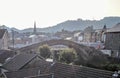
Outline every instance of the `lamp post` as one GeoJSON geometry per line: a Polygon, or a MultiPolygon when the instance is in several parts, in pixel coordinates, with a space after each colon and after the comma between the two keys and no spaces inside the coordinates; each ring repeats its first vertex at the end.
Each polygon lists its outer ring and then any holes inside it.
{"type": "Polygon", "coordinates": [[[120,46],[119,44],[118,55],[118,63],[120,63],[120,46]]]}

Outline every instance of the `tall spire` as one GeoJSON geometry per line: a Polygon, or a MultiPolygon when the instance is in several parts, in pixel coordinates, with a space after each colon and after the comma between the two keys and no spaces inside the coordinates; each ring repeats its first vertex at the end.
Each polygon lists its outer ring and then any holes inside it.
{"type": "Polygon", "coordinates": [[[34,27],[33,34],[36,34],[37,33],[36,28],[36,21],[34,21],[34,27]]]}

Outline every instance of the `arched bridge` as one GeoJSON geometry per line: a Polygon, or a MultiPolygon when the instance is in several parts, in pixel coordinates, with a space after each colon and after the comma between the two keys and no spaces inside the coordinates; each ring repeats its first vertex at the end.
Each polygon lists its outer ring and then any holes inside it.
{"type": "Polygon", "coordinates": [[[98,57],[95,59],[102,59],[106,60],[107,59],[105,55],[104,57],[104,53],[103,55],[100,51],[93,49],[95,48],[92,48],[82,45],[72,41],[60,39],[55,39],[53,40],[44,41],[39,43],[38,43],[27,46],[19,49],[17,49],[21,52],[27,52],[32,50],[33,49],[38,49],[39,46],[46,44],[50,46],[57,45],[65,45],[71,48],[74,48],[79,56],[81,57],[79,58],[83,61],[86,61],[92,59],[94,58],[92,57],[98,57]]]}

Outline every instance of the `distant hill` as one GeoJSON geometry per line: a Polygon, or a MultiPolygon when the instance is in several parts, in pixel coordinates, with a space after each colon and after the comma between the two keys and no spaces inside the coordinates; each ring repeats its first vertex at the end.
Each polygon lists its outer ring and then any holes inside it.
{"type": "MultiPolygon", "coordinates": [[[[106,17],[100,20],[84,20],[80,19],[74,20],[68,20],[64,22],[58,24],[54,26],[45,28],[38,28],[37,31],[42,32],[48,32],[53,33],[59,31],[63,30],[62,29],[70,31],[81,30],[82,30],[89,26],[93,26],[95,30],[96,29],[100,29],[103,28],[103,27],[106,23],[107,28],[111,28],[113,26],[118,23],[120,23],[120,17],[106,17]]],[[[33,29],[31,28],[30,29],[26,29],[22,31],[24,32],[29,31],[33,31],[33,29]]]]}
{"type": "MultiPolygon", "coordinates": [[[[103,27],[106,23],[107,28],[111,28],[113,26],[118,23],[120,23],[120,17],[106,17],[100,20],[84,20],[80,19],[74,20],[68,20],[58,24],[57,25],[45,28],[37,28],[37,31],[40,32],[54,33],[55,32],[63,30],[62,29],[70,31],[81,30],[82,30],[89,26],[93,26],[95,30],[96,29],[100,29],[103,28],[103,27]]],[[[21,30],[21,31],[17,29],[14,29],[20,32],[33,32],[33,28],[26,28],[28,29],[21,30]]]]}
{"type": "Polygon", "coordinates": [[[2,25],[1,27],[0,25],[0,29],[7,29],[9,33],[10,32],[13,30],[18,32],[22,32],[20,30],[13,27],[14,28],[10,28],[4,25],[2,25]]]}

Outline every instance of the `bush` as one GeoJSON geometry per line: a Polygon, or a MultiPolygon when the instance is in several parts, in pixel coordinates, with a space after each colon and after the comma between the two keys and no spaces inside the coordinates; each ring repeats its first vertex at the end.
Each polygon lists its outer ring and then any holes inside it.
{"type": "Polygon", "coordinates": [[[106,64],[104,65],[103,66],[104,71],[105,70],[114,71],[120,70],[120,64],[106,64]]]}
{"type": "Polygon", "coordinates": [[[51,51],[50,53],[50,49],[48,45],[42,45],[44,46],[40,46],[39,49],[40,55],[45,58],[45,59],[50,57],[51,51]]]}
{"type": "Polygon", "coordinates": [[[69,64],[69,63],[73,63],[77,56],[77,55],[74,49],[65,49],[60,52],[59,61],[62,62],[69,64]]]}

